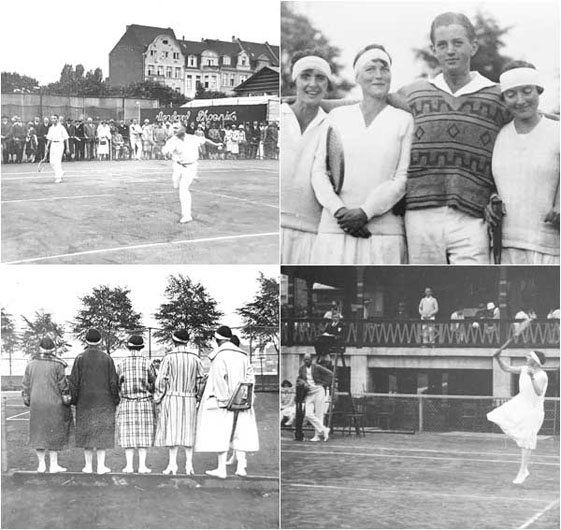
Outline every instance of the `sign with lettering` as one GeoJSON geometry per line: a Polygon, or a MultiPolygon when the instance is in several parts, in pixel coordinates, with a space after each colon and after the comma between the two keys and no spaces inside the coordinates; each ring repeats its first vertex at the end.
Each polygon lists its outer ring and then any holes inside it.
{"type": "Polygon", "coordinates": [[[155,120],[167,121],[166,120],[174,121],[178,119],[186,124],[193,122],[196,124],[203,123],[207,124],[218,123],[221,125],[228,124],[236,124],[255,121],[262,122],[266,121],[268,117],[267,108],[267,103],[255,105],[225,105],[189,108],[170,108],[148,109],[141,109],[141,120],[148,119],[152,122],[155,120]]]}

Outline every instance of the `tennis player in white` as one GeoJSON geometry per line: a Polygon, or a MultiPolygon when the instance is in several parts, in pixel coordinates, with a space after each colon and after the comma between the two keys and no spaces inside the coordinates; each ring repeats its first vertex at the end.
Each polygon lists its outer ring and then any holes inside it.
{"type": "Polygon", "coordinates": [[[192,199],[189,188],[192,182],[197,177],[197,171],[200,146],[206,143],[217,147],[223,144],[216,143],[202,136],[187,135],[186,130],[181,124],[174,127],[174,136],[169,139],[162,149],[162,153],[173,160],[173,172],[172,177],[174,188],[179,188],[179,195],[182,215],[180,223],[187,223],[192,221],[191,208],[192,199]]]}
{"type": "Polygon", "coordinates": [[[49,158],[50,164],[55,173],[55,183],[59,183],[62,182],[64,172],[62,169],[62,159],[65,149],[69,152],[69,136],[64,126],[59,121],[58,115],[51,115],[51,125],[46,136],[47,142],[47,146],[46,148],[49,153],[49,158]]]}

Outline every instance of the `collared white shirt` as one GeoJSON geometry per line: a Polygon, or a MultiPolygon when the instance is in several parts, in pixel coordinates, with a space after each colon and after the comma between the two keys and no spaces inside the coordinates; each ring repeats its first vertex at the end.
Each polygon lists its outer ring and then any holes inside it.
{"type": "Polygon", "coordinates": [[[441,90],[455,97],[456,97],[477,92],[482,89],[492,87],[498,84],[488,79],[476,71],[470,72],[471,80],[464,86],[459,89],[455,92],[452,91],[444,78],[444,75],[441,73],[428,81],[441,90]]]}
{"type": "Polygon", "coordinates": [[[199,157],[199,147],[206,142],[206,138],[189,134],[185,134],[183,141],[179,137],[174,136],[168,140],[162,150],[165,155],[171,155],[173,161],[183,165],[186,164],[191,164],[197,161],[199,157]]]}
{"type": "Polygon", "coordinates": [[[56,142],[60,142],[68,140],[69,136],[64,126],[59,123],[55,124],[57,125],[52,125],[49,129],[46,138],[51,141],[56,142]]]}

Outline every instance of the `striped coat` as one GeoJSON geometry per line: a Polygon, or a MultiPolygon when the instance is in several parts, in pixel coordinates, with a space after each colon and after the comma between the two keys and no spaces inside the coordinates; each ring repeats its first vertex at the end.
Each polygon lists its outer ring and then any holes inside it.
{"type": "Polygon", "coordinates": [[[197,412],[196,401],[196,392],[197,382],[204,374],[202,363],[198,356],[194,353],[186,350],[175,350],[164,357],[161,364],[156,383],[154,401],[161,404],[156,431],[155,446],[181,446],[192,447],[195,441],[196,419],[197,412]]]}
{"type": "Polygon", "coordinates": [[[116,368],[120,383],[120,395],[121,399],[117,414],[117,421],[119,437],[119,443],[122,447],[129,448],[147,447],[152,446],[154,438],[154,413],[153,396],[156,378],[156,373],[151,361],[139,352],[131,351],[130,356],[122,361],[116,368]]]}

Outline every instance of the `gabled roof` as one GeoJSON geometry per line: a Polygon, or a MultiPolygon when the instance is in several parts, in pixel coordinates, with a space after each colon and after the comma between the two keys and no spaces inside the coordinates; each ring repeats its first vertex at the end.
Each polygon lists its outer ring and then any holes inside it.
{"type": "Polygon", "coordinates": [[[265,92],[270,92],[275,91],[278,93],[280,81],[279,68],[274,67],[265,66],[259,70],[243,82],[234,88],[234,92],[257,91],[263,90],[265,92]]]}
{"type": "Polygon", "coordinates": [[[271,60],[271,64],[275,66],[279,64],[279,47],[270,45],[267,43],[257,43],[253,42],[245,41],[238,39],[238,41],[243,48],[249,55],[252,60],[257,60],[259,56],[263,55],[267,55],[271,60]]]}
{"type": "Polygon", "coordinates": [[[127,25],[125,33],[114,47],[111,53],[117,48],[123,46],[131,47],[141,52],[158,36],[162,34],[170,35],[174,39],[176,38],[173,29],[169,28],[164,28],[140,25],[132,24],[134,25],[127,25]]]}
{"type": "Polygon", "coordinates": [[[251,61],[256,61],[261,55],[265,55],[269,57],[273,66],[279,65],[279,47],[270,45],[267,43],[257,43],[235,39],[231,41],[224,41],[216,39],[204,39],[200,41],[188,41],[184,40],[180,41],[181,46],[184,51],[185,55],[199,55],[205,50],[213,50],[221,56],[237,57],[243,50],[247,53],[251,61]]]}

